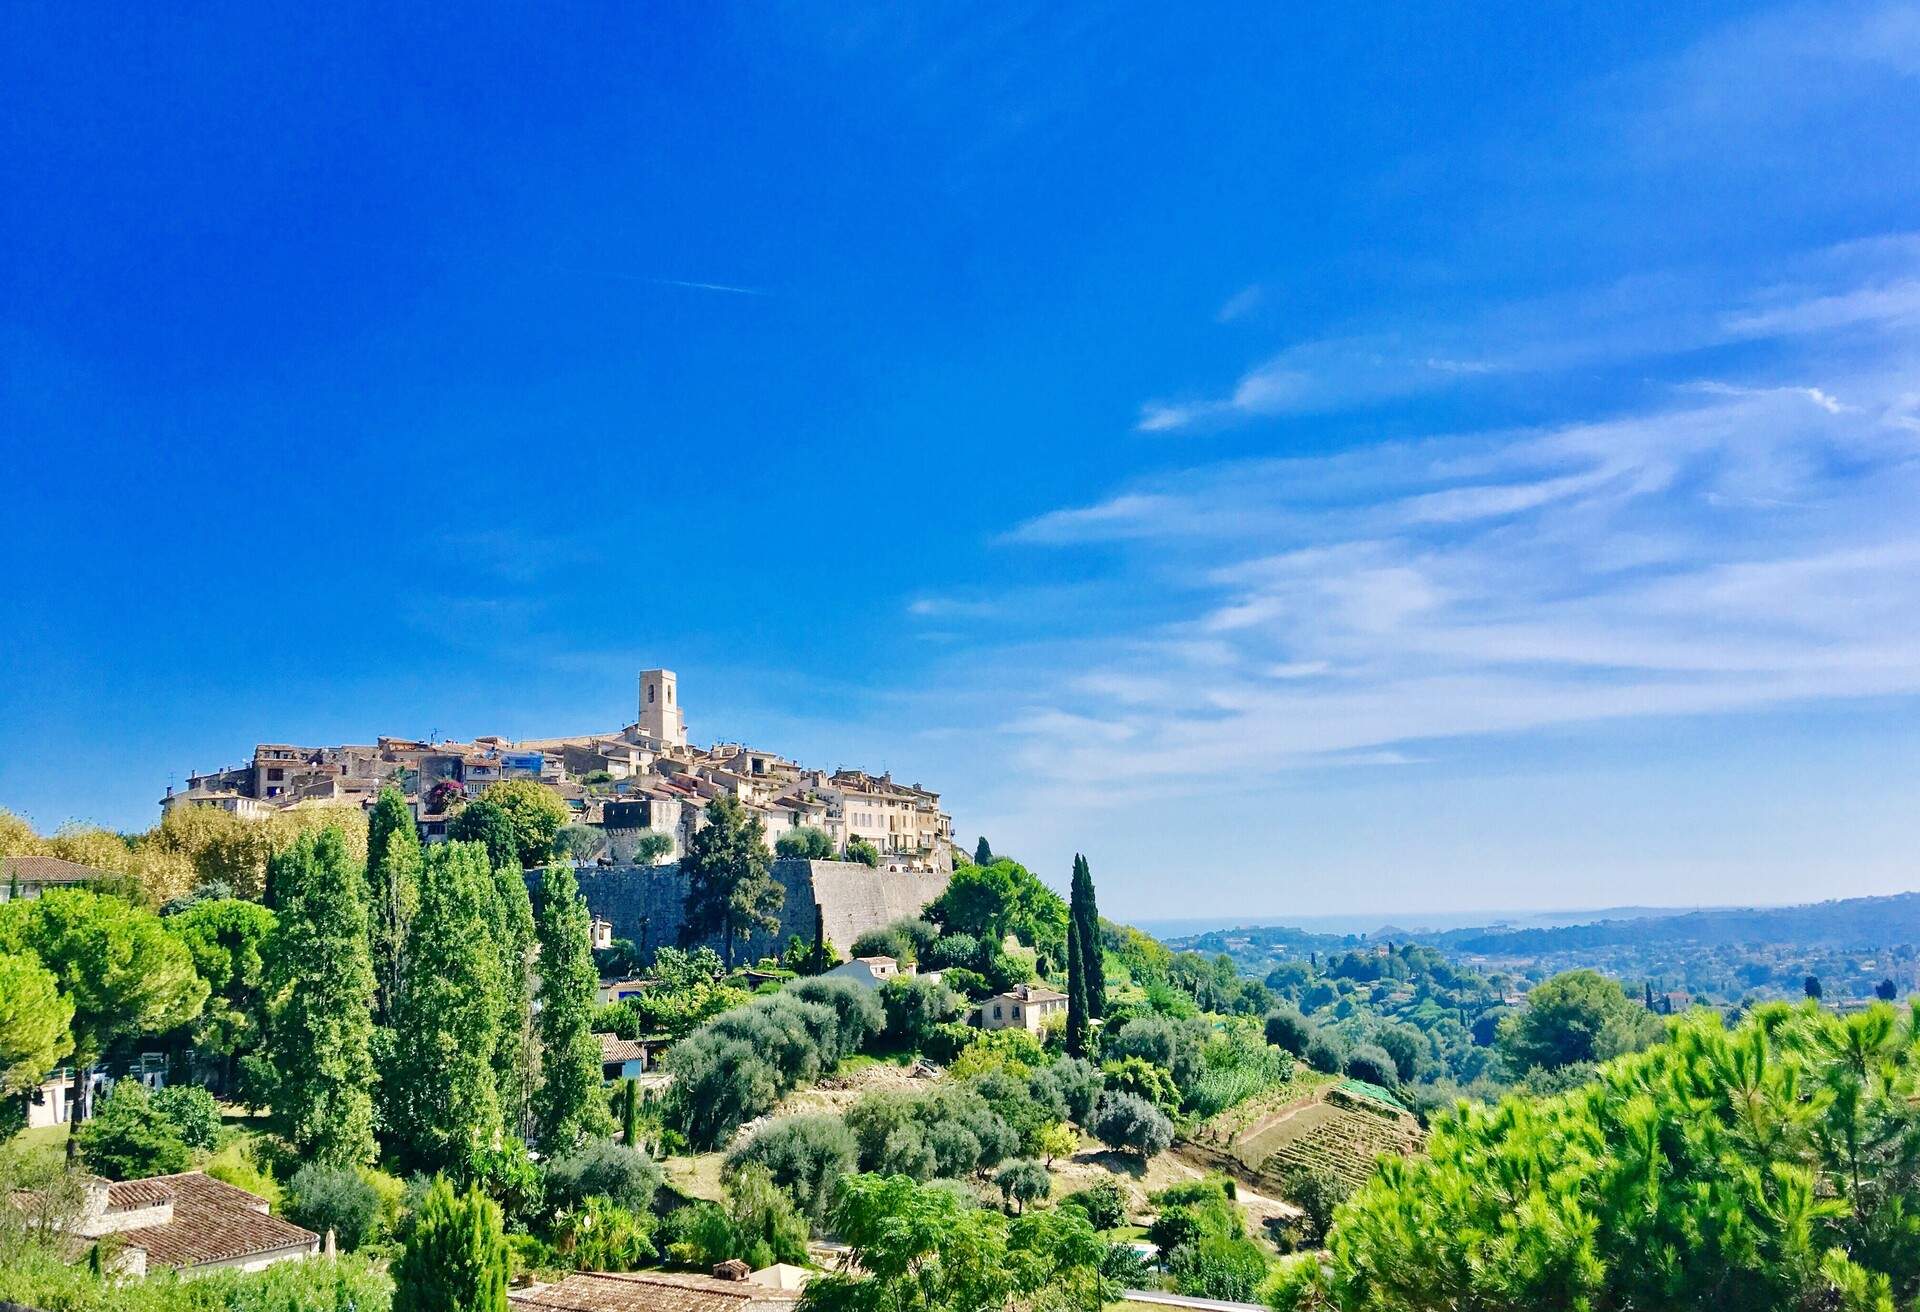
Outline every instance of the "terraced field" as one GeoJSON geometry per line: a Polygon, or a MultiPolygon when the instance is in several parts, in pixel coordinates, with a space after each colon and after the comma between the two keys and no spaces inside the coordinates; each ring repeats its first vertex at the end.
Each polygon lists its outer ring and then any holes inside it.
{"type": "Polygon", "coordinates": [[[1425,1139],[1411,1115],[1362,1099],[1322,1090],[1319,1098],[1282,1107],[1236,1134],[1226,1151],[1246,1170],[1259,1179],[1273,1179],[1293,1165],[1327,1169],[1357,1186],[1371,1174],[1376,1156],[1386,1152],[1402,1155],[1421,1151],[1425,1139]]]}

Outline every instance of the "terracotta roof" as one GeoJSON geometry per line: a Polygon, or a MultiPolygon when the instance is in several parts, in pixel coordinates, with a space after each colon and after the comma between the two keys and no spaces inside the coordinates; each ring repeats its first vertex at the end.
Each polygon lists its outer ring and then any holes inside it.
{"type": "Polygon", "coordinates": [[[801,1295],[799,1290],[774,1288],[747,1280],[722,1280],[710,1276],[657,1272],[575,1274],[553,1285],[509,1292],[509,1306],[529,1312],[792,1312],[801,1295]]]}
{"type": "Polygon", "coordinates": [[[22,855],[0,858],[0,877],[9,878],[16,876],[24,882],[53,883],[78,883],[104,878],[106,873],[65,859],[50,856],[22,855]]]}
{"type": "Polygon", "coordinates": [[[175,1191],[160,1178],[149,1178],[131,1181],[110,1183],[107,1189],[107,1204],[109,1211],[136,1210],[174,1201],[176,1197],[175,1191]]]}
{"type": "Polygon", "coordinates": [[[647,1046],[642,1041],[625,1039],[610,1033],[600,1033],[595,1036],[599,1041],[603,1065],[634,1060],[645,1060],[648,1054],[647,1046]]]}
{"type": "Polygon", "coordinates": [[[188,1268],[290,1249],[316,1249],[320,1238],[312,1232],[269,1214],[266,1200],[197,1171],[117,1184],[112,1190],[159,1187],[173,1192],[173,1219],[169,1224],[129,1229],[121,1233],[125,1243],[144,1249],[149,1264],[188,1268]]]}

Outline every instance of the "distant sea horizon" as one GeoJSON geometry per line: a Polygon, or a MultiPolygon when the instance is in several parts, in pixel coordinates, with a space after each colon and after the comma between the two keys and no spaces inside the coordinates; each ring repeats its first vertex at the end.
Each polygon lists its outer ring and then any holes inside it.
{"type": "Polygon", "coordinates": [[[1700,911],[1728,909],[1735,904],[1692,904],[1676,906],[1630,906],[1580,909],[1495,909],[1457,912],[1407,911],[1315,914],[1309,915],[1284,913],[1192,918],[1129,918],[1124,921],[1160,939],[1182,938],[1223,930],[1282,927],[1324,934],[1369,935],[1384,927],[1411,933],[1436,933],[1469,928],[1553,928],[1612,920],[1629,920],[1688,914],[1700,911]]]}

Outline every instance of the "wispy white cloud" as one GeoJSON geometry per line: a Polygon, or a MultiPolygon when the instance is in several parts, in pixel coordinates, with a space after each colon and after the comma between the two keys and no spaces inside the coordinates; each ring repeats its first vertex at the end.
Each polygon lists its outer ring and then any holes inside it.
{"type": "Polygon", "coordinates": [[[1260,284],[1252,284],[1237,292],[1221,305],[1215,316],[1216,322],[1224,324],[1244,318],[1261,308],[1265,300],[1265,290],[1260,284]]]}

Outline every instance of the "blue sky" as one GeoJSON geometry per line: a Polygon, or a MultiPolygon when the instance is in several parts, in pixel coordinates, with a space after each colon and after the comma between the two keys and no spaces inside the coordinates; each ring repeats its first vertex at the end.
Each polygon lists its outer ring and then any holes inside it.
{"type": "Polygon", "coordinates": [[[243,758],[254,741],[587,731],[626,722],[638,667],[676,667],[696,738],[744,737],[815,763],[878,766],[943,789],[965,837],[984,832],[1055,880],[1085,850],[1114,912],[1159,917],[1812,899],[1920,885],[1920,5],[1396,6],[1318,14],[1245,5],[1069,12],[1058,6],[632,6],[414,17],[347,5],[296,18],[255,6],[136,12],[12,5],[0,22],[0,481],[0,801],[49,827],[71,818],[144,828],[170,777],[243,758]]]}

